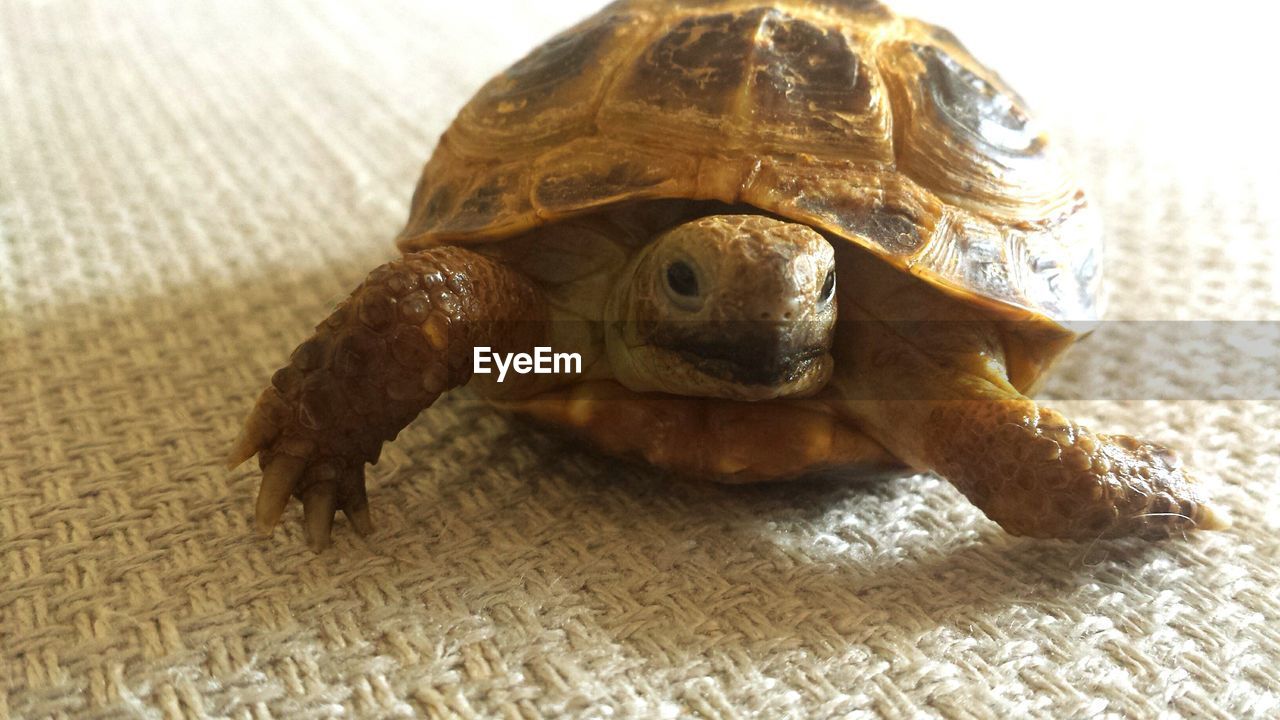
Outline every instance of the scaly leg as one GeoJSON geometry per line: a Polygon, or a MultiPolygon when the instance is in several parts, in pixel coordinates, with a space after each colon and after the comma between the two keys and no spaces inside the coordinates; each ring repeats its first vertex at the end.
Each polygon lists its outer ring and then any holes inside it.
{"type": "Polygon", "coordinates": [[[359,533],[372,531],[365,488],[364,464],[377,462],[383,442],[390,441],[443,392],[465,384],[471,377],[473,347],[490,346],[497,352],[528,351],[545,333],[545,304],[537,288],[525,276],[481,255],[459,248],[447,247],[413,254],[377,268],[295,351],[261,394],[227,460],[233,468],[257,453],[263,476],[254,515],[260,532],[271,533],[292,495],[301,498],[309,544],[317,551],[327,546],[335,509],[342,509],[359,533]]]}
{"type": "Polygon", "coordinates": [[[959,337],[929,338],[922,346],[904,339],[885,324],[863,321],[856,341],[846,344],[844,360],[853,360],[847,373],[832,379],[845,400],[843,408],[866,432],[912,466],[935,470],[1011,534],[1047,538],[1092,539],[1103,537],[1134,536],[1153,539],[1194,529],[1221,529],[1230,525],[1226,516],[1209,502],[1199,485],[1170,449],[1126,436],[1098,434],[1025,397],[996,372],[1001,365],[994,357],[982,362],[942,362],[920,348],[961,342],[959,337]]]}
{"type": "Polygon", "coordinates": [[[920,430],[934,439],[924,452],[927,462],[1007,531],[1015,535],[1084,539],[1131,536],[1154,539],[1195,529],[1224,529],[1228,524],[1225,516],[1213,506],[1174,452],[1160,445],[1121,435],[1098,434],[1024,397],[999,397],[938,403],[920,430]]]}
{"type": "MultiPolygon", "coordinates": [[[[843,292],[838,299],[843,326],[836,331],[836,368],[831,387],[841,398],[839,410],[897,457],[918,468],[935,470],[1008,532],[1018,535],[1082,539],[1122,536],[1157,538],[1194,529],[1221,529],[1229,524],[1170,449],[1126,436],[1097,434],[1028,398],[1019,391],[1040,373],[1036,351],[1056,355],[1056,348],[1007,347],[1008,332],[984,312],[957,301],[924,282],[855,253],[839,256],[843,292]]],[[[1026,321],[1015,329],[1030,342],[1056,343],[1064,337],[1026,321]]]]}

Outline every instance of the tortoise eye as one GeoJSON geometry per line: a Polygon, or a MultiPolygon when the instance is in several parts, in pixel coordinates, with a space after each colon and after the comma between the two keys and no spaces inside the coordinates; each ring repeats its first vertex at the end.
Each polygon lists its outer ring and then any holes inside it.
{"type": "Polygon", "coordinates": [[[833,296],[835,287],[835,272],[833,268],[827,273],[820,291],[820,301],[823,302],[829,301],[833,296]]]}
{"type": "Polygon", "coordinates": [[[688,298],[697,297],[699,289],[696,274],[689,264],[683,261],[675,261],[668,265],[666,271],[666,282],[671,291],[680,296],[688,298]]]}

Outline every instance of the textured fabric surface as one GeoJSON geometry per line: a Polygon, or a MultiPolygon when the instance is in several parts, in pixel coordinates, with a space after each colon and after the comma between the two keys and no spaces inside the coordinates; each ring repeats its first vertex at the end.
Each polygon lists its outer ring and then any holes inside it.
{"type": "MultiPolygon", "coordinates": [[[[594,9],[588,1],[441,8],[428,2],[0,2],[0,717],[565,716],[1274,717],[1280,713],[1280,522],[1280,403],[1272,399],[1101,399],[1092,387],[1137,385],[1154,372],[1175,381],[1236,362],[1232,344],[1147,343],[1103,332],[1072,353],[1045,392],[1098,429],[1126,430],[1178,446],[1237,520],[1233,531],[1160,544],[1034,542],[1007,537],[944,482],[927,474],[893,481],[724,488],[676,482],[657,471],[618,463],[490,411],[464,392],[441,401],[388,448],[370,483],[377,533],[366,542],[339,519],[333,548],[318,557],[304,547],[296,504],[270,541],[251,533],[254,470],[224,471],[219,462],[258,391],[291,349],[369,268],[388,258],[419,167],[453,113],[485,79],[549,34],[594,9]]],[[[1267,23],[1231,3],[1146,17],[1111,3],[910,3],[908,10],[944,22],[1026,94],[1073,154],[1110,224],[1111,316],[1131,319],[1280,321],[1278,154],[1262,71],[1274,65],[1267,23]]]]}

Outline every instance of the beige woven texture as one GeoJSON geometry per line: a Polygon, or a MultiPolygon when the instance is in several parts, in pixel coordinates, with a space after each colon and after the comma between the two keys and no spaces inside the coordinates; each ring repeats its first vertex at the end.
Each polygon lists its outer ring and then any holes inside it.
{"type": "MultiPolygon", "coordinates": [[[[0,717],[280,717],[436,715],[466,717],[1274,717],[1280,714],[1279,402],[1272,400],[1098,401],[1095,383],[1201,376],[1202,363],[1232,366],[1230,342],[1201,348],[1093,338],[1071,355],[1047,392],[1095,428],[1131,431],[1178,446],[1237,520],[1233,531],[1160,544],[1031,542],[1006,536],[937,477],[734,488],[676,482],[658,471],[621,464],[492,412],[463,392],[425,413],[385,454],[370,486],[378,532],[366,541],[339,520],[334,547],[318,557],[304,547],[296,505],[271,540],[256,539],[249,520],[257,473],[219,464],[258,391],[296,343],[366,271],[389,257],[420,165],[455,111],[484,80],[551,33],[593,10],[590,3],[469,4],[446,12],[433,2],[0,2],[0,717]]],[[[1110,226],[1112,316],[1151,319],[1280,320],[1277,159],[1270,26],[1241,3],[1145,17],[1116,3],[911,3],[908,10],[946,23],[1028,96],[1076,159],[1110,226]]]]}

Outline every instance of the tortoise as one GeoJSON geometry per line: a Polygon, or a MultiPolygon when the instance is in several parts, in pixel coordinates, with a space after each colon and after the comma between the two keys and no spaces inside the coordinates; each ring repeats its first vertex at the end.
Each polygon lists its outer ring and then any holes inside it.
{"type": "Polygon", "coordinates": [[[232,468],[257,454],[262,471],[255,524],[268,535],[293,495],[301,499],[308,542],[317,550],[327,547],[336,510],[343,510],[358,533],[372,531],[363,467],[441,393],[466,385],[499,406],[569,429],[609,452],[637,457],[679,474],[729,483],[902,468],[936,471],[1009,533],[1043,538],[1160,537],[1230,524],[1170,449],[1127,436],[1098,434],[1029,399],[1059,357],[1099,319],[1103,238],[1095,209],[1019,96],[945,29],[897,15],[873,0],[622,0],[548,41],[483,86],[444,133],[421,175],[398,246],[404,256],[374,270],[293,353],[259,397],[228,460],[232,468]],[[485,359],[530,357],[546,349],[580,361],[574,372],[511,374],[500,382],[485,359]]]}

